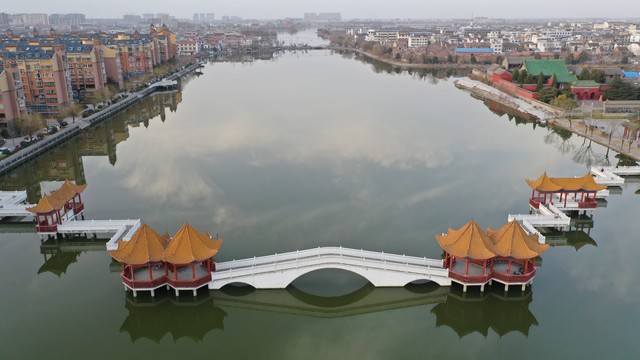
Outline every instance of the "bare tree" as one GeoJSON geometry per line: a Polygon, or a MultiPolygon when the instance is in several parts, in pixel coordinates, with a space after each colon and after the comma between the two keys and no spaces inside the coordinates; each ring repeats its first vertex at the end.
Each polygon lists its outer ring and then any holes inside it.
{"type": "Polygon", "coordinates": [[[78,104],[74,102],[66,104],[63,108],[61,112],[64,117],[72,117],[72,121],[75,122],[75,118],[81,114],[82,110],[81,106],[78,104]]]}
{"type": "Polygon", "coordinates": [[[21,117],[17,121],[21,136],[31,136],[36,131],[44,127],[44,118],[40,113],[31,112],[26,114],[21,117]]]}
{"type": "Polygon", "coordinates": [[[591,167],[597,157],[592,147],[592,141],[590,140],[586,142],[587,138],[585,138],[582,144],[573,156],[573,160],[577,163],[585,164],[587,167],[591,167]]]}
{"type": "Polygon", "coordinates": [[[625,120],[613,119],[609,119],[602,122],[601,123],[604,128],[603,132],[608,135],[608,144],[611,144],[612,138],[615,133],[619,129],[621,128],[624,121],[625,120]]]}

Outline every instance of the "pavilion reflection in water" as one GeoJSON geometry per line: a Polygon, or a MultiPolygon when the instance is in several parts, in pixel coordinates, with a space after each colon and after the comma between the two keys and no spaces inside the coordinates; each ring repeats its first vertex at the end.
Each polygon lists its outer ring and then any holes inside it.
{"type": "MultiPolygon", "coordinates": [[[[68,269],[72,264],[77,263],[81,254],[88,251],[105,251],[105,244],[107,240],[103,239],[98,239],[88,238],[83,236],[63,240],[52,237],[43,242],[40,246],[40,252],[44,258],[44,264],[38,270],[38,274],[51,273],[59,277],[66,273],[68,269]]],[[[33,223],[29,225],[33,228],[33,223]]]]}
{"type": "Polygon", "coordinates": [[[482,293],[473,292],[464,294],[446,287],[440,287],[434,284],[410,285],[404,288],[376,288],[369,283],[349,294],[333,297],[326,297],[309,294],[293,287],[282,290],[255,290],[250,287],[228,288],[186,299],[174,297],[168,293],[154,298],[143,296],[135,298],[127,293],[125,304],[128,313],[119,330],[128,333],[133,344],[143,337],[158,343],[170,333],[174,341],[184,337],[200,342],[211,331],[224,329],[224,323],[227,313],[224,309],[229,308],[326,319],[349,317],[418,306],[431,305],[436,327],[448,326],[460,337],[477,332],[487,337],[491,328],[499,337],[516,331],[528,337],[531,327],[539,325],[529,306],[533,300],[531,291],[515,295],[503,296],[494,291],[482,293]]]}
{"type": "Polygon", "coordinates": [[[476,332],[487,338],[490,328],[501,337],[512,332],[519,332],[527,338],[531,327],[538,324],[537,320],[529,308],[532,298],[532,292],[528,291],[515,296],[508,293],[500,294],[496,290],[487,292],[468,295],[454,289],[449,293],[445,302],[436,305],[430,312],[436,316],[436,327],[446,326],[452,329],[460,338],[476,332]]]}
{"type": "Polygon", "coordinates": [[[159,298],[140,297],[134,298],[131,294],[127,294],[125,304],[128,314],[120,328],[120,332],[127,332],[133,344],[140,338],[146,338],[158,343],[169,333],[175,343],[182,338],[187,338],[199,343],[211,330],[224,330],[224,320],[227,314],[224,310],[214,304],[214,297],[207,294],[187,299],[177,298],[166,296],[159,298]]]}

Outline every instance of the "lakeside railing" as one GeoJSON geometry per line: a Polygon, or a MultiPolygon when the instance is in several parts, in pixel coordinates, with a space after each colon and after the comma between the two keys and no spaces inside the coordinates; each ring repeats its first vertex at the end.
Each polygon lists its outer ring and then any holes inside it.
{"type": "Polygon", "coordinates": [[[121,275],[122,281],[123,283],[132,289],[151,289],[159,287],[166,284],[167,280],[165,274],[157,278],[151,279],[147,279],[139,280],[137,279],[133,280],[128,278],[124,275],[121,275]]]}
{"type": "Polygon", "coordinates": [[[174,288],[181,289],[188,289],[197,288],[206,284],[211,281],[212,277],[210,272],[199,278],[193,279],[172,279],[170,276],[166,278],[166,283],[174,288]]]}
{"type": "Polygon", "coordinates": [[[449,269],[448,275],[450,278],[461,282],[467,284],[484,284],[488,282],[492,279],[493,273],[494,272],[490,272],[483,276],[478,276],[461,274],[453,271],[449,269]]]}
{"type": "Polygon", "coordinates": [[[503,273],[494,269],[493,278],[500,281],[507,283],[526,283],[530,281],[536,274],[536,269],[534,268],[531,272],[524,274],[513,274],[503,273]]]}

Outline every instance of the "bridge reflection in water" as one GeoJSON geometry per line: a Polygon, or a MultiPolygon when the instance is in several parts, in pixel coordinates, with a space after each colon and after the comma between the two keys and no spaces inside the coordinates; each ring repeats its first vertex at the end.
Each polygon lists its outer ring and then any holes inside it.
{"type": "Polygon", "coordinates": [[[250,287],[229,287],[187,299],[177,298],[168,293],[152,298],[142,296],[135,298],[127,294],[125,306],[128,313],[119,330],[128,333],[132,342],[144,337],[158,343],[169,333],[175,342],[181,338],[189,338],[198,343],[212,330],[224,331],[224,323],[227,313],[224,309],[235,309],[328,319],[356,316],[404,308],[434,304],[430,311],[435,317],[435,327],[448,326],[460,337],[477,332],[487,337],[489,328],[501,336],[514,331],[528,336],[530,327],[539,323],[529,309],[529,305],[532,301],[532,293],[528,291],[517,296],[504,296],[493,290],[483,294],[473,292],[464,294],[459,290],[428,284],[412,284],[402,288],[377,288],[369,283],[346,295],[326,297],[309,294],[291,286],[283,290],[256,290],[250,287]]]}

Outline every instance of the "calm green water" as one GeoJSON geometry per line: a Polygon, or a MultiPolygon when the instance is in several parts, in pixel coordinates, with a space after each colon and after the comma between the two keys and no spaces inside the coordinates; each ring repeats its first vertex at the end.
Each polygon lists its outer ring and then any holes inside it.
{"type": "MultiPolygon", "coordinates": [[[[487,228],[503,226],[509,213],[527,212],[529,191],[523,179],[536,177],[546,170],[554,177],[585,174],[588,165],[606,162],[605,149],[539,126],[494,114],[483,103],[456,89],[450,79],[391,72],[344,55],[317,52],[286,54],[273,61],[209,64],[202,75],[184,81],[182,92],[158,95],[0,180],[2,189],[27,189],[33,202],[49,181],[71,178],[89,185],[85,193],[86,218],[141,218],[159,232],[175,232],[186,220],[201,230],[226,237],[218,261],[331,245],[433,257],[442,254],[433,236],[474,219],[487,228]]],[[[119,276],[100,240],[42,244],[30,226],[0,225],[0,261],[4,268],[0,352],[1,359],[167,358],[276,359],[323,359],[504,358],[638,358],[639,287],[637,282],[640,196],[638,182],[627,184],[595,213],[593,228],[551,239],[558,245],[545,254],[532,291],[504,296],[499,288],[482,296],[473,290],[465,299],[459,290],[426,285],[397,289],[374,289],[355,275],[332,271],[318,272],[297,280],[294,287],[279,291],[228,290],[223,292],[200,291],[199,297],[162,295],[152,304],[146,295],[135,301],[123,291],[119,276]]],[[[607,160],[615,165],[618,159],[610,153],[607,160]]]]}

